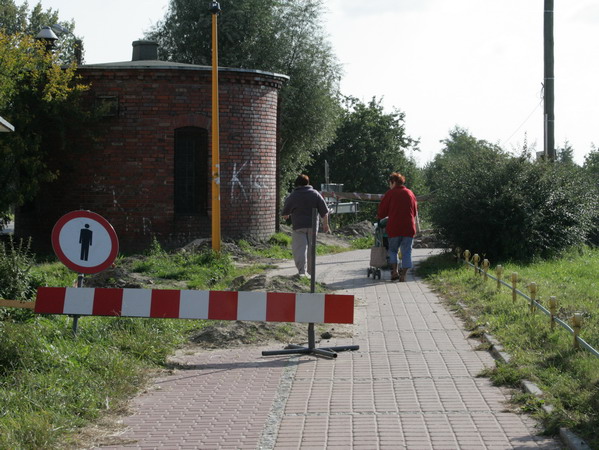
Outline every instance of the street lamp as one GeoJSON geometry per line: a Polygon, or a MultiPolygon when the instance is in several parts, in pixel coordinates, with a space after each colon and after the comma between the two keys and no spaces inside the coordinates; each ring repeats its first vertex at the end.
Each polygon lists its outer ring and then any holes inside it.
{"type": "Polygon", "coordinates": [[[212,1],[209,5],[209,10],[212,15],[212,129],[212,228],[212,249],[219,253],[221,246],[221,219],[220,196],[220,172],[219,149],[219,112],[218,89],[218,51],[217,28],[217,17],[221,10],[218,2],[212,1]]]}
{"type": "Polygon", "coordinates": [[[50,28],[62,34],[70,34],[74,39],[74,48],[73,48],[76,61],[77,65],[81,65],[82,61],[82,55],[83,47],[82,40],[78,39],[72,32],[59,24],[53,24],[50,28]]]}
{"type": "Polygon", "coordinates": [[[58,38],[51,28],[48,26],[44,26],[36,36],[35,39],[45,42],[46,50],[49,52],[53,50],[55,43],[58,39],[58,38]]]}

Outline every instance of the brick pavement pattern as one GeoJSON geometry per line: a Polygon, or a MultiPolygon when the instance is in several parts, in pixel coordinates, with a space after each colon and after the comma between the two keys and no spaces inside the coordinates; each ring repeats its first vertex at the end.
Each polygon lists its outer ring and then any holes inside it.
{"type": "MultiPolygon", "coordinates": [[[[118,437],[118,445],[102,446],[103,449],[325,449],[560,449],[559,441],[540,436],[535,421],[528,416],[512,412],[508,404],[510,391],[492,386],[488,379],[476,377],[482,370],[495,364],[488,352],[476,350],[478,342],[470,340],[460,320],[447,310],[437,296],[410,271],[407,283],[391,282],[387,271],[379,281],[367,277],[369,251],[354,251],[318,258],[316,278],[337,292],[356,295],[354,337],[321,342],[321,346],[360,345],[359,351],[343,352],[334,360],[302,355],[261,357],[262,348],[248,347],[214,351],[180,352],[172,359],[179,365],[173,374],[156,380],[153,387],[133,401],[132,414],[124,419],[126,428],[118,437]]],[[[436,251],[414,248],[413,260],[417,263],[436,251]]],[[[278,270],[278,274],[294,274],[290,264],[278,270]]]]}

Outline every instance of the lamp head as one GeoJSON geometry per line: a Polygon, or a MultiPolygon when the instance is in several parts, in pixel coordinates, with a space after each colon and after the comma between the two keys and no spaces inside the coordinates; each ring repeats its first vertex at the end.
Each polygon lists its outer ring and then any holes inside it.
{"type": "Polygon", "coordinates": [[[54,32],[53,32],[51,27],[48,26],[44,26],[36,36],[36,39],[44,40],[49,42],[54,43],[58,38],[54,32]]]}
{"type": "Polygon", "coordinates": [[[209,5],[209,11],[213,14],[219,14],[221,11],[220,4],[216,1],[211,1],[209,5]]]}

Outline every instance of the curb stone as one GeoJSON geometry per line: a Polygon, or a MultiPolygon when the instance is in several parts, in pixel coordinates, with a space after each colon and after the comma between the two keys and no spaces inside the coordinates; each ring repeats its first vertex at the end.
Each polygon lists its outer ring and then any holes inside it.
{"type": "Polygon", "coordinates": [[[574,450],[590,450],[590,447],[586,442],[570,431],[564,428],[560,428],[559,435],[563,442],[567,445],[569,449],[574,450]]]}

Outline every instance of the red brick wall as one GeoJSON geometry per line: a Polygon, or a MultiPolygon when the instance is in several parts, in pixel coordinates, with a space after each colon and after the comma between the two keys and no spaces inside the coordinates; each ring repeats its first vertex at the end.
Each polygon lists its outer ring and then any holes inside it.
{"type": "MultiPolygon", "coordinates": [[[[64,214],[75,209],[87,209],[104,216],[116,229],[122,251],[146,249],[153,236],[169,247],[184,245],[197,238],[209,238],[211,234],[211,213],[194,216],[177,216],[174,211],[174,133],[176,128],[190,126],[205,128],[211,137],[211,69],[195,66],[170,66],[166,63],[153,62],[163,66],[150,68],[94,66],[83,67],[79,70],[84,82],[91,83],[90,100],[105,96],[118,98],[118,115],[102,119],[94,139],[82,132],[69,152],[54,155],[53,162],[60,171],[59,180],[47,186],[34,204],[17,212],[16,233],[20,236],[33,236],[36,248],[48,245],[52,225],[64,214]]],[[[261,239],[275,232],[276,200],[277,114],[278,96],[283,77],[253,71],[221,70],[219,72],[221,225],[222,239],[242,237],[261,239]]],[[[207,168],[211,166],[210,141],[207,168]]]]}

